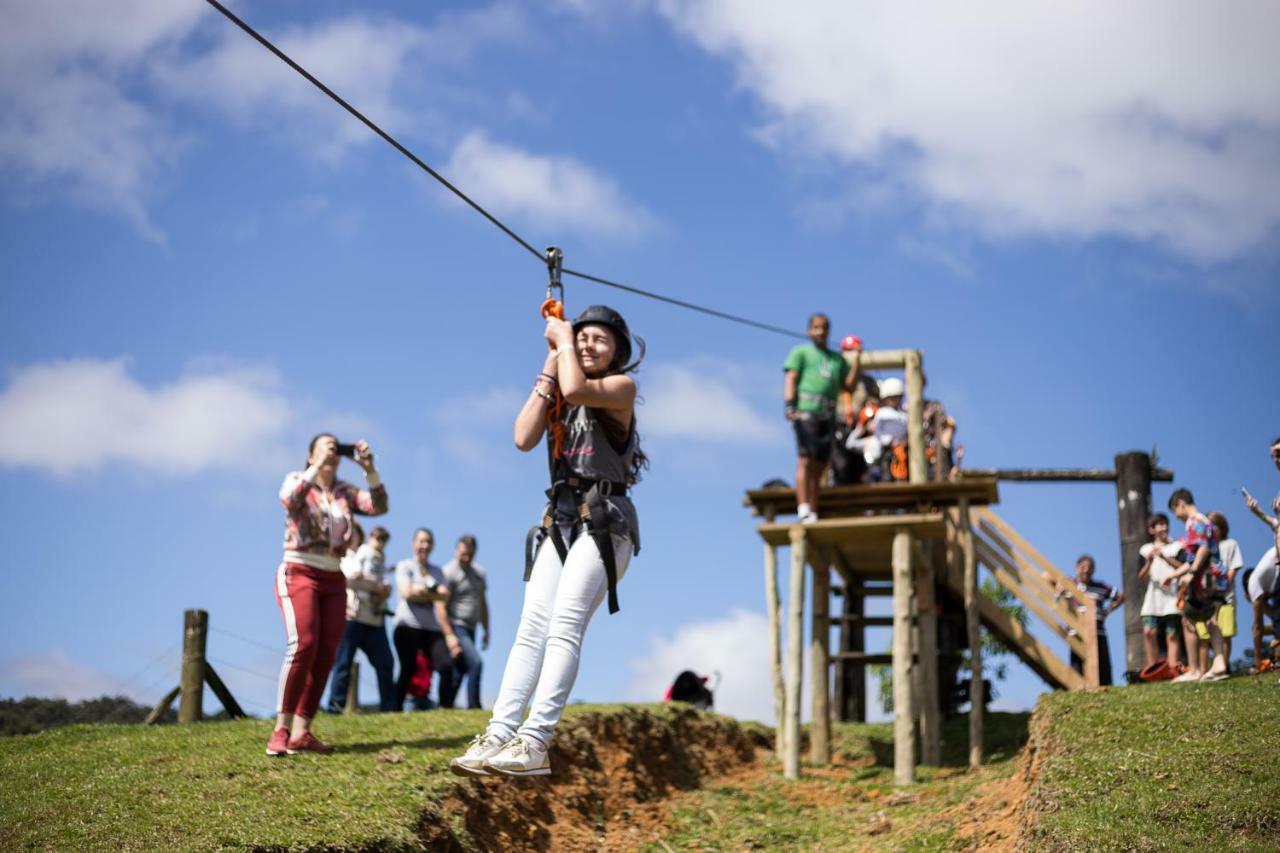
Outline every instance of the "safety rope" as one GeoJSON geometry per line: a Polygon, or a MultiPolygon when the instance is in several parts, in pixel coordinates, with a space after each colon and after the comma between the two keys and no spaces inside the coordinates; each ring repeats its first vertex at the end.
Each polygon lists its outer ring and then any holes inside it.
{"type": "MultiPolygon", "coordinates": [[[[543,255],[531,244],[425,162],[394,137],[345,100],[242,19],[217,0],[206,0],[207,3],[322,92],[417,166],[445,187],[536,258],[545,259],[543,255]]],[[[722,311],[574,270],[563,269],[564,274],[739,324],[802,340],[808,339],[806,335],[781,327],[722,311]]]]}
{"type": "MultiPolygon", "coordinates": [[[[553,317],[560,320],[565,320],[563,285],[561,279],[563,264],[563,252],[558,248],[553,246],[547,248],[544,256],[548,267],[549,282],[547,290],[547,295],[540,308],[540,316],[545,320],[553,317]]],[[[548,433],[552,436],[551,450],[553,460],[561,460],[568,427],[563,420],[566,403],[557,380],[552,390],[553,398],[546,415],[548,433]]]]}

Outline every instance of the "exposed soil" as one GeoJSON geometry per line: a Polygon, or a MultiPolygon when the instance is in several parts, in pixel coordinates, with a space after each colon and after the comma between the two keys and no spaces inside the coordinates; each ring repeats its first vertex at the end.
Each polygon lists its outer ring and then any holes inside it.
{"type": "Polygon", "coordinates": [[[686,709],[676,709],[663,717],[639,709],[572,717],[556,734],[551,749],[552,775],[535,780],[481,779],[462,781],[421,818],[418,834],[429,849],[523,851],[625,849],[661,839],[667,832],[666,810],[669,797],[675,792],[697,788],[704,780],[756,767],[758,750],[770,748],[767,735],[729,720],[686,709]]]}
{"type": "MultiPolygon", "coordinates": [[[[772,769],[765,766],[773,747],[766,731],[741,727],[731,720],[680,708],[662,716],[638,709],[573,717],[557,733],[551,750],[552,776],[531,780],[491,779],[461,780],[420,819],[419,836],[427,849],[461,851],[631,850],[648,843],[666,848],[673,810],[688,802],[693,790],[711,783],[753,792],[772,769]]],[[[964,802],[924,819],[929,823],[954,826],[957,849],[1007,851],[1022,850],[1025,826],[1046,805],[1031,798],[1047,749],[1048,729],[1033,718],[1030,740],[1015,774],[976,786],[964,802]]],[[[836,759],[830,768],[806,768],[804,778],[790,784],[787,796],[800,808],[839,808],[852,796],[865,801],[884,825],[861,827],[871,837],[892,830],[884,810],[938,794],[930,791],[885,792],[872,786],[854,791],[837,784],[862,762],[836,759]]]]}

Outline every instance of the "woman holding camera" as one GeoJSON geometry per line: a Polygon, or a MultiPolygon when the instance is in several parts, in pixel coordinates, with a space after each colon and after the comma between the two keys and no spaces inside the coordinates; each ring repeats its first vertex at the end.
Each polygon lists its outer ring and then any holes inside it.
{"type": "Polygon", "coordinates": [[[346,581],[339,562],[353,538],[354,514],[377,516],[388,511],[387,493],[374,466],[374,457],[366,441],[341,446],[332,434],[322,433],[311,440],[306,470],[288,473],[279,493],[286,512],[283,560],[276,573],[275,595],[282,612],[288,644],[280,676],[277,698],[277,722],[266,750],[272,756],[308,751],[327,753],[333,748],[314,737],[310,730],[345,627],[346,581]],[[367,490],[336,479],[341,454],[353,459],[365,472],[367,490]]]}

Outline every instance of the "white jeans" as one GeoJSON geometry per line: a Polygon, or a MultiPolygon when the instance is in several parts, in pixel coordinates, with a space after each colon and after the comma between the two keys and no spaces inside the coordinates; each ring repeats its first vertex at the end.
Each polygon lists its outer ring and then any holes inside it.
{"type": "MultiPolygon", "coordinates": [[[[551,541],[542,542],[526,589],[520,623],[507,663],[487,733],[505,741],[516,734],[527,735],[546,747],[561,717],[578,671],[582,641],[587,625],[607,593],[607,579],[604,564],[594,540],[584,532],[572,546],[563,565],[551,541]],[[522,724],[526,706],[530,712],[522,724]]],[[[630,539],[614,534],[612,538],[619,582],[627,570],[632,550],[630,539]]]]}

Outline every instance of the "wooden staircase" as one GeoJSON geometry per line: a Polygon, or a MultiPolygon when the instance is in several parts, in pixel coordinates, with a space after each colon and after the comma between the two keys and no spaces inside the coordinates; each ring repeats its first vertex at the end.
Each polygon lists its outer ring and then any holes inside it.
{"type": "MultiPolygon", "coordinates": [[[[1041,630],[1065,639],[1069,649],[1082,659],[1084,674],[1078,673],[1029,628],[1010,616],[995,602],[983,595],[977,597],[979,614],[983,625],[1050,686],[1059,689],[1080,690],[1098,686],[1098,666],[1094,601],[1083,596],[1073,599],[1057,590],[1074,590],[1074,582],[988,507],[975,507],[970,514],[975,524],[972,530],[976,559],[999,584],[1013,594],[1041,630]]],[[[947,571],[939,573],[939,580],[958,596],[963,597],[963,572],[960,560],[948,559],[944,561],[947,571]]],[[[949,514],[947,544],[950,549],[958,520],[954,511],[949,514]]]]}

